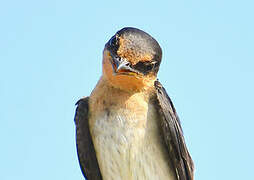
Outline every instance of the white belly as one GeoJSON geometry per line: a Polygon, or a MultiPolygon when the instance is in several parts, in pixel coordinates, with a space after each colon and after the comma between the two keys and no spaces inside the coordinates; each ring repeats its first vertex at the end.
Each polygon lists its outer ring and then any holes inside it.
{"type": "Polygon", "coordinates": [[[147,114],[141,115],[131,114],[125,109],[118,110],[117,112],[104,112],[94,119],[94,126],[91,130],[97,157],[101,172],[104,180],[146,180],[148,179],[155,180],[167,179],[174,180],[174,173],[172,170],[167,152],[163,143],[163,137],[159,135],[159,122],[153,107],[149,105],[147,114]],[[124,115],[128,114],[128,118],[124,115]]]}

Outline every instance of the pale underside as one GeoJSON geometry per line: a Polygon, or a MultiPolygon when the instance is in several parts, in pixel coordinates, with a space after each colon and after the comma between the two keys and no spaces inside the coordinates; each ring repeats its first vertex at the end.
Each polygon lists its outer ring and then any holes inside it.
{"type": "Polygon", "coordinates": [[[163,143],[163,137],[161,136],[160,123],[158,115],[153,105],[147,103],[147,101],[140,102],[140,98],[138,104],[142,104],[142,106],[131,107],[136,110],[134,111],[125,107],[124,108],[108,107],[106,109],[96,113],[91,113],[90,120],[89,120],[93,142],[96,150],[96,154],[100,169],[104,180],[109,180],[113,179],[118,180],[149,180],[164,179],[171,180],[175,179],[174,172],[171,167],[167,149],[163,143]]]}

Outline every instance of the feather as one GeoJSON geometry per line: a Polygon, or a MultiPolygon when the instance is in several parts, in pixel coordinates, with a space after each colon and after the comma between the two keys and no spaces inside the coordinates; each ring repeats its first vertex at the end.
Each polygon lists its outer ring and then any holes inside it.
{"type": "Polygon", "coordinates": [[[157,106],[158,110],[158,111],[162,117],[161,120],[161,125],[165,143],[167,147],[170,158],[172,164],[175,169],[176,176],[178,180],[193,180],[194,178],[194,165],[191,157],[187,149],[184,138],[183,133],[179,119],[172,102],[170,98],[167,94],[166,91],[160,83],[159,81],[155,81],[156,95],[156,101],[155,105],[157,106]]]}
{"type": "Polygon", "coordinates": [[[102,178],[99,167],[94,147],[89,129],[89,125],[88,121],[89,115],[89,104],[88,106],[89,97],[85,97],[87,98],[80,99],[76,104],[77,105],[75,117],[76,131],[76,141],[78,157],[80,166],[83,174],[87,180],[102,180],[102,178]]]}

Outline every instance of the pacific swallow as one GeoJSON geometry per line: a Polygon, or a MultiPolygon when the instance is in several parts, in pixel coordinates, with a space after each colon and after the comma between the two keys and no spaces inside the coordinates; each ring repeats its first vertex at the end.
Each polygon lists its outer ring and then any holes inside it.
{"type": "Polygon", "coordinates": [[[86,179],[91,180],[110,180],[114,179],[129,180],[147,180],[151,179],[190,180],[194,180],[194,167],[192,159],[187,149],[185,142],[181,125],[178,116],[171,100],[166,91],[157,79],[157,74],[160,66],[162,55],[161,47],[155,39],[145,32],[135,28],[128,27],[120,30],[106,43],[103,53],[103,72],[101,77],[90,96],[79,100],[76,105],[77,105],[75,117],[76,131],[76,140],[78,157],[82,172],[86,179]]]}

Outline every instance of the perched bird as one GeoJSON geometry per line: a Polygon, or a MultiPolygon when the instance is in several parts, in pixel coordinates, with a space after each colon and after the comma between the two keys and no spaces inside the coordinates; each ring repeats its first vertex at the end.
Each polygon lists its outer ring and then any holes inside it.
{"type": "Polygon", "coordinates": [[[171,100],[163,87],[157,79],[157,74],[161,61],[162,55],[162,51],[157,41],[144,31],[134,28],[128,27],[120,30],[106,43],[103,53],[103,72],[101,77],[90,96],[79,100],[77,106],[75,117],[76,129],[76,139],[79,162],[84,176],[89,180],[98,180],[102,179],[107,180],[162,180],[166,179],[173,180],[194,180],[193,172],[194,166],[184,140],[183,133],[178,116],[171,100]]]}

